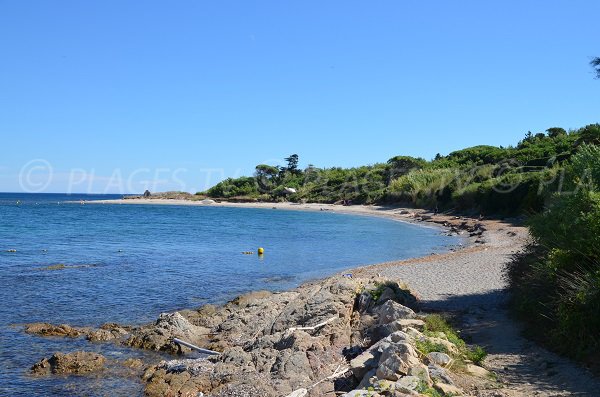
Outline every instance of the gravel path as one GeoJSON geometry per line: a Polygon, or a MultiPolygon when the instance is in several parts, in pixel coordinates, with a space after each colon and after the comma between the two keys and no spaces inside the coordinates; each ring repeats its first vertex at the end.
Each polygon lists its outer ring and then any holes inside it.
{"type": "Polygon", "coordinates": [[[464,323],[463,336],[474,344],[484,345],[489,353],[484,365],[497,374],[504,388],[491,390],[477,390],[476,396],[600,396],[600,380],[581,367],[544,349],[522,337],[519,325],[509,317],[506,307],[507,296],[502,272],[511,255],[522,248],[527,239],[527,229],[492,221],[484,223],[487,230],[480,240],[484,240],[484,244],[476,244],[458,252],[442,255],[434,255],[413,260],[377,265],[355,270],[360,274],[375,274],[404,281],[422,299],[424,310],[449,311],[458,314],[464,323]]]}

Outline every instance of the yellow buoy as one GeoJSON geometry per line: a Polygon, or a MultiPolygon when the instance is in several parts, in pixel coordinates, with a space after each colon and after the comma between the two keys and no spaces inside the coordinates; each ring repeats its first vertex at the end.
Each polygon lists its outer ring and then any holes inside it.
{"type": "Polygon", "coordinates": [[[264,253],[264,248],[260,247],[259,247],[257,251],[259,255],[265,254],[264,253]]]}

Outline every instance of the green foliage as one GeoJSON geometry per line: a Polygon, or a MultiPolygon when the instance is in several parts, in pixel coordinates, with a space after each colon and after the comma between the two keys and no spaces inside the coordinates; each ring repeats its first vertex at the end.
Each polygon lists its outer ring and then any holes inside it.
{"type": "MultiPolygon", "coordinates": [[[[516,256],[507,269],[507,274],[513,298],[513,307],[529,326],[529,331],[558,351],[579,359],[593,359],[600,346],[600,253],[600,193],[584,188],[573,194],[557,196],[547,211],[530,218],[530,231],[536,242],[524,252],[516,256]]],[[[592,147],[574,160],[574,166],[583,167],[586,161],[596,162],[596,150],[592,147]]]]}
{"type": "Polygon", "coordinates": [[[576,142],[581,143],[600,145],[600,124],[591,124],[584,127],[578,131],[579,140],[576,142]]]}
{"type": "Polygon", "coordinates": [[[574,183],[570,188],[585,187],[592,190],[598,190],[600,187],[600,146],[590,145],[584,145],[575,156],[573,156],[569,170],[572,177],[568,179],[574,183]]]}
{"type": "Polygon", "coordinates": [[[447,349],[444,345],[438,343],[434,343],[426,339],[422,341],[416,341],[415,343],[417,348],[421,353],[426,355],[427,354],[432,352],[436,352],[449,353],[447,349]]]}
{"type": "MultiPolygon", "coordinates": [[[[458,348],[459,354],[455,355],[455,359],[461,361],[465,358],[479,365],[480,365],[487,355],[486,351],[481,347],[476,345],[469,347],[458,334],[456,330],[452,327],[445,317],[439,314],[430,314],[424,318],[425,325],[423,333],[427,336],[431,336],[436,337],[439,333],[443,333],[448,341],[452,343],[458,348]]],[[[417,343],[417,348],[425,354],[435,351],[447,353],[452,355],[445,346],[425,340],[417,343]]]]}
{"type": "Polygon", "coordinates": [[[481,347],[481,346],[475,345],[468,349],[466,353],[466,358],[478,365],[482,365],[483,361],[487,355],[487,353],[484,348],[481,347]]]}
{"type": "Polygon", "coordinates": [[[424,331],[427,333],[434,333],[443,332],[448,340],[456,345],[459,349],[463,349],[466,346],[464,341],[459,337],[457,333],[444,317],[438,314],[430,314],[425,319],[425,326],[424,331]]]}
{"type": "Polygon", "coordinates": [[[417,392],[430,397],[445,397],[445,395],[440,392],[432,387],[431,387],[425,382],[424,381],[420,381],[418,386],[416,389],[417,392]]]}
{"type": "Polygon", "coordinates": [[[564,128],[557,127],[553,127],[546,130],[547,133],[550,138],[557,138],[561,136],[566,136],[567,134],[566,130],[562,129],[564,128]]]}
{"type": "Polygon", "coordinates": [[[218,197],[227,198],[243,196],[255,197],[259,195],[258,185],[254,177],[243,177],[235,179],[229,178],[219,183],[205,192],[210,197],[218,197]]]}
{"type": "MultiPolygon", "coordinates": [[[[231,199],[241,197],[273,201],[282,200],[324,203],[385,204],[398,204],[444,210],[453,209],[465,212],[505,215],[512,215],[520,213],[535,213],[541,211],[554,192],[577,186],[576,178],[581,167],[576,159],[586,156],[597,159],[597,152],[590,153],[589,144],[600,141],[600,124],[591,124],[578,130],[568,132],[558,126],[550,128],[544,133],[527,133],[516,147],[500,147],[481,145],[455,151],[446,156],[438,155],[431,161],[408,156],[394,156],[385,163],[352,168],[320,168],[310,165],[304,170],[298,169],[298,155],[294,154],[286,158],[287,165],[279,168],[263,164],[256,165],[254,178],[227,179],[205,192],[210,197],[231,199]],[[286,194],[285,187],[297,189],[295,195],[286,194]],[[570,158],[579,153],[574,159],[573,166],[569,165],[570,158]]],[[[600,161],[591,170],[597,175],[600,161]]],[[[583,162],[591,164],[587,157],[583,162]]]]}
{"type": "Polygon", "coordinates": [[[464,149],[450,153],[446,158],[458,165],[471,165],[494,164],[499,162],[509,157],[509,150],[491,146],[482,145],[464,149]]]}

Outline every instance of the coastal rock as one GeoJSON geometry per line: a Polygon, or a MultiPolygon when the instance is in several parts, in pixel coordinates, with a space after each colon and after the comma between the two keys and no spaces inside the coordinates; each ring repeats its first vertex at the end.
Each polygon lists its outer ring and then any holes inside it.
{"type": "Polygon", "coordinates": [[[143,366],[144,365],[142,361],[139,359],[132,358],[128,358],[122,362],[122,365],[129,368],[139,368],[143,366]]]}
{"type": "Polygon", "coordinates": [[[388,300],[380,306],[375,309],[374,308],[374,312],[379,315],[379,324],[387,324],[396,320],[405,319],[412,319],[416,317],[415,312],[411,309],[396,302],[392,300],[388,300]]]}
{"type": "Polygon", "coordinates": [[[130,330],[119,325],[114,323],[103,324],[99,329],[92,330],[87,333],[86,337],[89,341],[94,342],[105,342],[114,340],[122,338],[129,334],[130,330]]]}
{"type": "Polygon", "coordinates": [[[216,396],[238,396],[241,388],[260,388],[248,396],[284,396],[317,383],[309,392],[310,396],[329,396],[334,387],[334,380],[323,379],[335,372],[340,362],[345,360],[342,351],[351,344],[353,334],[362,335],[355,327],[360,327],[360,321],[352,314],[362,280],[343,278],[332,278],[323,282],[308,284],[294,291],[279,293],[261,292],[243,295],[221,307],[206,307],[197,311],[181,311],[179,315],[166,318],[163,314],[157,322],[133,331],[129,341],[135,341],[135,345],[154,347],[168,343],[168,336],[186,331],[188,339],[194,337],[199,329],[204,330],[206,341],[199,346],[213,348],[218,345],[222,353],[205,360],[210,368],[198,371],[186,365],[162,365],[149,368],[143,378],[146,383],[145,394],[151,396],[182,395],[182,388],[216,396]]]}
{"type": "Polygon", "coordinates": [[[439,366],[434,364],[429,364],[428,367],[429,374],[432,380],[436,382],[440,382],[453,385],[454,383],[452,379],[449,375],[447,371],[443,368],[439,366]]]}
{"type": "Polygon", "coordinates": [[[50,358],[41,360],[31,368],[32,373],[37,375],[52,374],[62,374],[66,375],[73,374],[83,374],[92,372],[102,370],[106,361],[105,357],[97,353],[80,351],[67,354],[61,353],[54,353],[50,358]]]}
{"type": "Polygon", "coordinates": [[[459,396],[463,395],[462,390],[459,388],[453,385],[442,383],[436,383],[434,387],[443,393],[443,395],[454,396],[459,396]]]}
{"type": "Polygon", "coordinates": [[[419,363],[409,368],[408,372],[408,375],[413,376],[418,378],[423,382],[430,386],[432,385],[432,381],[430,375],[429,376],[429,371],[427,366],[421,363],[419,363]]]}
{"type": "Polygon", "coordinates": [[[489,376],[490,372],[484,368],[481,367],[476,365],[471,364],[467,364],[466,367],[466,371],[470,374],[479,377],[484,378],[489,376]]]}
{"type": "Polygon", "coordinates": [[[430,363],[435,364],[442,366],[446,366],[453,360],[447,354],[439,352],[432,352],[426,355],[430,363]]]}
{"type": "Polygon", "coordinates": [[[362,379],[368,372],[376,367],[378,363],[381,353],[376,350],[378,349],[369,349],[350,361],[350,367],[354,375],[358,379],[362,379]]]}
{"type": "Polygon", "coordinates": [[[32,323],[25,326],[25,332],[31,334],[47,337],[52,336],[65,337],[69,337],[74,338],[83,335],[83,331],[65,324],[57,325],[46,323],[32,323]]]}
{"type": "Polygon", "coordinates": [[[125,344],[129,346],[159,351],[165,351],[173,353],[178,353],[191,350],[173,342],[173,338],[179,338],[193,344],[201,344],[205,340],[209,330],[205,328],[196,326],[191,323],[178,312],[161,314],[154,325],[140,328],[133,331],[131,336],[127,340],[125,344]]]}
{"type": "Polygon", "coordinates": [[[416,390],[420,384],[421,379],[415,376],[409,376],[405,376],[401,378],[396,382],[394,386],[396,390],[406,393],[410,393],[416,390]]]}
{"type": "Polygon", "coordinates": [[[409,368],[420,363],[415,350],[409,343],[399,343],[397,344],[392,344],[389,346],[382,352],[378,368],[376,374],[378,378],[396,381],[403,375],[407,375],[409,368]]]}

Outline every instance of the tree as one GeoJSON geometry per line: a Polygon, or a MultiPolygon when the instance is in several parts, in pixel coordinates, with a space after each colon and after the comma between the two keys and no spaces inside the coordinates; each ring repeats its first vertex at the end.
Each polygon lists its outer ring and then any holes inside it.
{"type": "Polygon", "coordinates": [[[421,158],[417,158],[409,156],[396,156],[391,158],[387,161],[388,169],[388,174],[387,183],[389,184],[394,179],[400,176],[404,175],[408,173],[414,169],[421,169],[426,164],[425,160],[421,158]]]}
{"type": "Polygon", "coordinates": [[[270,179],[277,175],[279,171],[277,167],[265,164],[260,164],[255,167],[255,176],[258,178],[263,178],[270,179]]]}
{"type": "Polygon", "coordinates": [[[546,131],[547,133],[550,138],[558,138],[556,137],[567,135],[567,131],[562,128],[558,127],[551,127],[553,128],[548,128],[546,131]]]}
{"type": "Polygon", "coordinates": [[[591,124],[584,127],[578,131],[580,136],[577,142],[579,144],[584,143],[589,144],[600,145],[600,124],[591,124]]]}
{"type": "Polygon", "coordinates": [[[281,171],[286,172],[297,173],[298,171],[298,167],[299,157],[297,154],[293,154],[288,157],[284,159],[287,163],[287,167],[282,167],[281,171]]]}
{"type": "Polygon", "coordinates": [[[260,164],[255,167],[255,174],[256,180],[258,184],[259,189],[263,192],[270,191],[273,186],[274,181],[278,175],[279,171],[277,167],[265,164],[260,164]]]}
{"type": "Polygon", "coordinates": [[[600,57],[594,57],[590,62],[590,64],[594,70],[597,79],[600,79],[600,57]]]}

